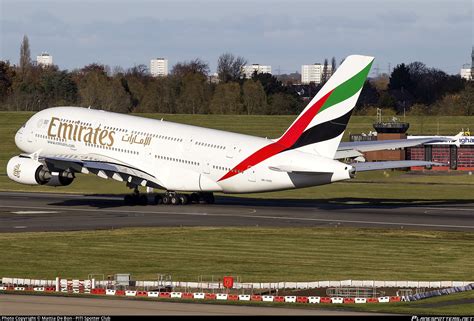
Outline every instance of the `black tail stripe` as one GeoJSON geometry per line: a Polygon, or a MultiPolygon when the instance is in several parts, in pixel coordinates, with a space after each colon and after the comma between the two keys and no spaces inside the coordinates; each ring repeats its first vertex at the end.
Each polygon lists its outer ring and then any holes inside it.
{"type": "Polygon", "coordinates": [[[344,132],[346,128],[352,113],[352,108],[348,113],[336,119],[326,122],[317,125],[310,128],[303,132],[296,142],[288,149],[294,149],[335,138],[344,132]]]}

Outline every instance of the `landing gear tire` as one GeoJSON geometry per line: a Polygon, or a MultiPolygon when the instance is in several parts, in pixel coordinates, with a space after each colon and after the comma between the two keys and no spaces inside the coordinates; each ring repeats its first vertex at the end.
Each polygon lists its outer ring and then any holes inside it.
{"type": "Polygon", "coordinates": [[[162,198],[162,203],[165,205],[167,205],[171,203],[171,200],[169,196],[168,195],[164,195],[162,198]]]}
{"type": "Polygon", "coordinates": [[[184,205],[188,204],[189,200],[189,197],[187,195],[183,194],[179,195],[180,202],[183,206],[184,205]]]}
{"type": "Polygon", "coordinates": [[[157,205],[162,204],[163,202],[163,197],[160,195],[156,195],[154,199],[154,203],[157,205]]]}
{"type": "Polygon", "coordinates": [[[170,199],[172,205],[180,205],[181,203],[181,202],[180,198],[176,195],[172,195],[170,199]]]}
{"type": "Polygon", "coordinates": [[[206,204],[213,204],[215,203],[215,199],[213,194],[211,193],[204,193],[206,194],[202,194],[202,201],[206,204]]]}
{"type": "Polygon", "coordinates": [[[199,204],[199,198],[200,198],[198,193],[192,193],[189,198],[189,202],[191,203],[195,203],[199,204]]]}
{"type": "Polygon", "coordinates": [[[189,203],[194,203],[199,204],[199,194],[197,193],[191,193],[191,195],[189,195],[188,200],[189,203]]]}

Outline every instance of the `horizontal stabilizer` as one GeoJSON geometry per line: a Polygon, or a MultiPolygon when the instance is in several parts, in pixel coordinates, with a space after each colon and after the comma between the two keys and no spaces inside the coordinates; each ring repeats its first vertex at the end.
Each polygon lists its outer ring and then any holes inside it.
{"type": "Polygon", "coordinates": [[[270,166],[269,169],[274,171],[291,173],[308,174],[318,174],[333,173],[333,171],[316,170],[312,169],[299,167],[282,165],[280,166],[270,166]]]}
{"type": "Polygon", "coordinates": [[[371,162],[367,162],[353,163],[349,165],[353,166],[356,170],[356,172],[379,170],[389,169],[402,168],[420,166],[418,167],[427,166],[436,166],[445,165],[445,164],[426,161],[414,161],[409,160],[405,161],[391,161],[371,162]]]}

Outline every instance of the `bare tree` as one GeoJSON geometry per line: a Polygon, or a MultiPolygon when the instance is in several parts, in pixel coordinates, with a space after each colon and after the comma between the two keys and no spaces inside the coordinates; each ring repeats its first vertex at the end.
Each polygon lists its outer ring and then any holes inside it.
{"type": "Polygon", "coordinates": [[[333,56],[331,60],[331,75],[335,73],[334,72],[336,71],[336,58],[333,56]]]}
{"type": "Polygon", "coordinates": [[[245,58],[240,56],[236,57],[230,53],[224,53],[218,58],[218,62],[217,71],[220,81],[225,83],[231,81],[237,81],[241,78],[242,72],[242,68],[247,62],[245,58]]]}
{"type": "Polygon", "coordinates": [[[24,71],[31,66],[31,60],[29,43],[28,36],[24,35],[20,50],[20,68],[23,72],[24,71]]]}
{"type": "Polygon", "coordinates": [[[146,79],[149,73],[148,74],[148,69],[146,65],[142,64],[139,64],[127,69],[126,74],[128,76],[130,76],[142,79],[146,79]]]}
{"type": "Polygon", "coordinates": [[[195,59],[188,62],[179,62],[173,66],[172,71],[171,69],[171,74],[178,77],[183,77],[188,74],[190,73],[194,73],[201,74],[207,77],[210,71],[209,64],[198,58],[195,59]]]}
{"type": "Polygon", "coordinates": [[[324,61],[323,69],[321,77],[321,83],[325,84],[328,79],[328,61],[327,57],[324,61]]]}

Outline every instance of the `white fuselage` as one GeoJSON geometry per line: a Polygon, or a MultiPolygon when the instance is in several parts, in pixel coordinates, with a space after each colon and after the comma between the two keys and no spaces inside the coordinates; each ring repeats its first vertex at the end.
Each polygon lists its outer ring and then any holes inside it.
{"type": "Polygon", "coordinates": [[[262,192],[297,188],[325,184],[350,178],[350,166],[340,162],[296,149],[284,151],[268,157],[262,157],[255,165],[238,172],[229,177],[222,179],[228,172],[257,151],[276,142],[269,139],[223,131],[109,112],[77,107],[55,107],[38,112],[19,130],[15,138],[16,145],[26,153],[39,152],[41,155],[74,158],[85,160],[92,158],[129,166],[148,173],[156,178],[155,183],[168,190],[177,191],[200,191],[234,193],[262,192]],[[307,169],[303,172],[277,170],[281,168],[298,168],[307,169]],[[306,170],[311,168],[311,174],[306,170]]]}

